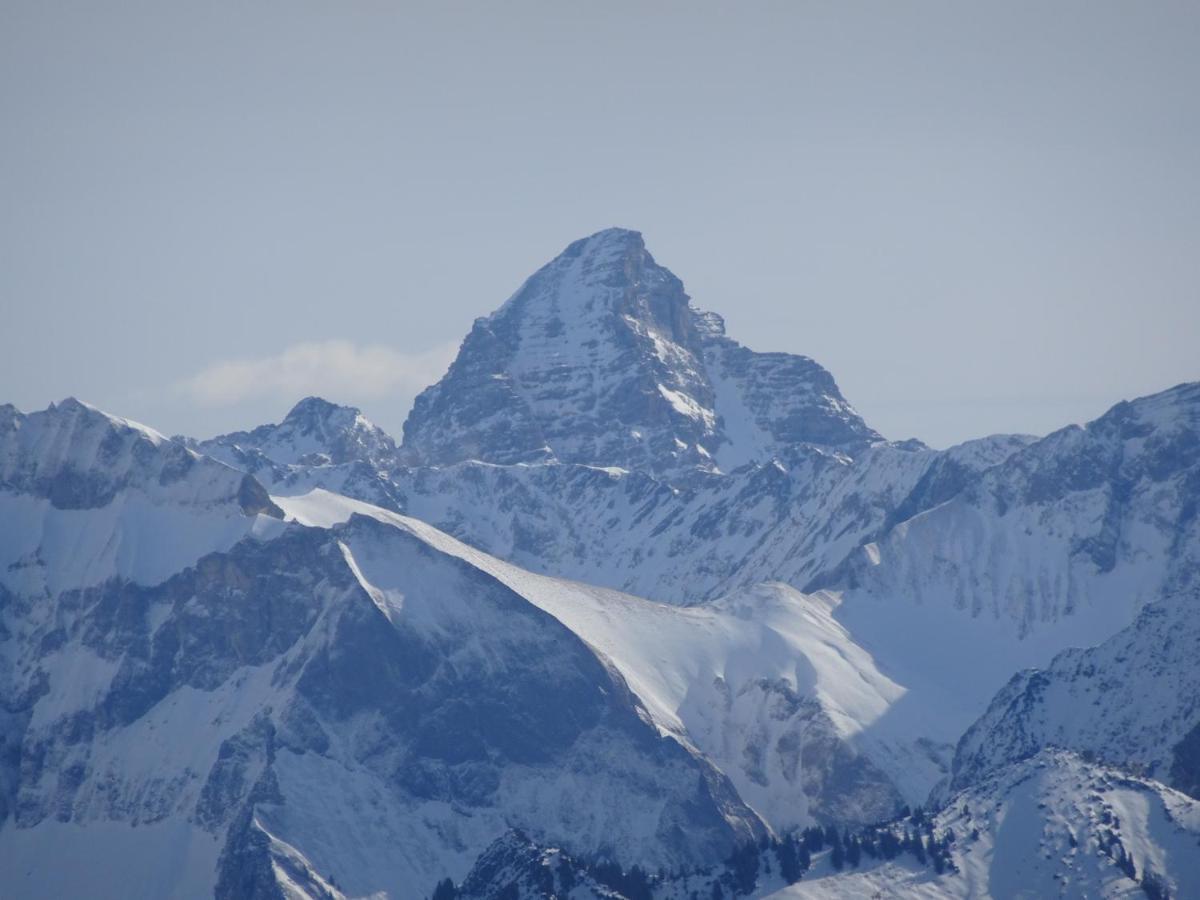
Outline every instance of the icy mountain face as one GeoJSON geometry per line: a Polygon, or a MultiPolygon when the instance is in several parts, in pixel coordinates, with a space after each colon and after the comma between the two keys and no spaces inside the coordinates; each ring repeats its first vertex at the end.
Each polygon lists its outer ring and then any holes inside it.
{"type": "Polygon", "coordinates": [[[115,576],[145,583],[162,580],[210,551],[227,548],[280,513],[261,485],[249,475],[199,455],[145,427],[106,414],[71,398],[44,411],[24,415],[9,405],[0,409],[0,585],[24,596],[53,596],[62,591],[91,586],[115,576]]]}
{"type": "Polygon", "coordinates": [[[1063,651],[1045,669],[1020,672],[999,692],[984,715],[960,739],[954,763],[953,787],[967,786],[1008,762],[1023,758],[1045,746],[1065,747],[1097,759],[1151,776],[1194,796],[1200,796],[1200,757],[1196,735],[1200,733],[1200,601],[1195,592],[1174,594],[1144,608],[1132,625],[1096,647],[1063,651]]]}
{"type": "Polygon", "coordinates": [[[242,473],[202,458],[147,427],[107,414],[71,398],[26,416],[11,406],[0,407],[0,484],[5,492],[44,499],[58,510],[86,510],[103,508],[113,502],[121,491],[131,490],[180,505],[201,508],[236,502],[245,515],[266,511],[270,505],[267,495],[242,473]]]}
{"type": "MultiPolygon", "coordinates": [[[[833,623],[845,636],[846,651],[863,652],[891,681],[867,712],[845,717],[835,698],[800,690],[792,699],[777,691],[807,682],[764,670],[730,684],[695,672],[688,736],[734,778],[741,794],[774,823],[833,818],[850,821],[888,805],[898,795],[915,805],[949,773],[955,742],[1017,669],[1045,665],[1064,648],[1101,642],[1129,623],[1139,604],[1188,558],[1185,519],[1193,497],[1189,390],[1181,389],[1118,407],[1096,423],[1042,440],[1000,435],[941,452],[879,443],[851,459],[810,449],[784,463],[754,466],[683,491],[669,490],[649,476],[566,465],[502,466],[466,463],[440,469],[407,470],[406,509],[491,552],[535,569],[677,603],[739,595],[767,577],[805,588],[829,587],[833,623]],[[800,731],[830,736],[830,760],[843,747],[871,773],[863,782],[841,780],[811,757],[805,766],[790,768],[787,736],[811,707],[813,726],[800,731]],[[1109,506],[1122,563],[1105,573],[1088,550],[1109,506]],[[1107,454],[1107,468],[1081,481],[1081,462],[1107,454]],[[1069,595],[1085,598],[1065,612],[1069,595]],[[855,723],[839,730],[819,723],[855,723]]],[[[584,623],[578,632],[599,643],[594,625],[584,623]]]]}
{"type": "MultiPolygon", "coordinates": [[[[428,526],[412,523],[431,543],[487,572],[568,627],[617,669],[661,732],[702,753],[727,775],[743,799],[776,830],[820,823],[864,823],[889,818],[907,801],[881,763],[890,754],[862,752],[856,744],[860,735],[904,694],[836,622],[826,597],[808,597],[782,584],[764,585],[697,607],[672,606],[584,584],[533,574],[454,540],[428,526]]],[[[317,491],[309,496],[281,499],[290,516],[315,526],[332,527],[356,514],[387,522],[412,521],[346,498],[317,491]]]]}
{"type": "MultiPolygon", "coordinates": [[[[858,741],[912,797],[931,790],[948,771],[955,744],[1018,670],[1047,667],[1065,649],[1097,646],[1131,625],[1141,608],[1165,594],[1195,596],[1196,584],[1187,580],[1200,557],[1194,519],[1200,463],[1195,427],[1200,387],[1186,386],[1117,407],[1085,428],[1070,428],[1027,446],[971,479],[947,500],[898,523],[853,554],[848,563],[823,580],[839,599],[835,619],[903,691],[903,698],[864,730],[858,741]]],[[[1058,713],[1072,702],[1060,695],[1059,706],[1046,712],[1049,728],[1015,716],[1005,732],[979,733],[980,760],[969,763],[960,748],[960,787],[988,768],[1070,736],[1078,710],[1060,722],[1058,713]]],[[[1177,655],[1150,651],[1157,620],[1149,617],[1136,641],[1147,655],[1141,675],[1138,661],[1115,649],[1092,685],[1107,684],[1114,668],[1147,685],[1157,664],[1169,672],[1177,655]]],[[[1179,741],[1191,723],[1187,702],[1145,700],[1136,724],[1166,740],[1179,741]]],[[[1020,706],[1036,698],[1044,676],[1033,674],[1026,685],[1009,685],[1007,701],[1020,706]]],[[[1116,744],[1103,758],[1120,762],[1138,761],[1139,751],[1116,744]]],[[[1155,759],[1160,767],[1173,744],[1166,744],[1155,759]]],[[[1172,638],[1186,645],[1189,627],[1172,638]]]]}
{"type": "Polygon", "coordinates": [[[350,478],[335,467],[295,467],[270,485],[274,492],[293,496],[320,487],[420,518],[483,550],[535,571],[576,579],[674,603],[695,603],[772,578],[803,588],[823,584],[852,551],[885,531],[897,506],[921,510],[948,489],[1007,457],[1027,441],[1005,436],[977,441],[940,453],[918,446],[878,443],[853,458],[814,447],[795,452],[788,464],[777,461],[744,467],[731,475],[704,479],[680,491],[645,473],[570,464],[500,466],[472,461],[445,467],[411,467],[350,478]]]}
{"type": "Polygon", "coordinates": [[[357,408],[337,405],[316,397],[310,397],[298,402],[279,424],[260,426],[249,432],[231,433],[198,445],[206,453],[218,447],[236,448],[246,452],[257,453],[276,466],[334,466],[360,462],[385,471],[396,465],[397,447],[388,435],[364,417],[357,408]]]}
{"type": "Polygon", "coordinates": [[[938,826],[955,830],[961,849],[955,858],[970,896],[1130,896],[1142,885],[1156,880],[1175,898],[1200,894],[1200,803],[1158,783],[1084,761],[1071,753],[1050,749],[1013,764],[952,799],[938,819],[938,826]],[[978,831],[979,841],[970,839],[978,831]]]}
{"type": "Polygon", "coordinates": [[[822,858],[799,883],[764,896],[824,900],[866,897],[924,897],[933,900],[988,897],[1006,900],[1037,897],[1114,898],[1169,895],[1150,892],[1158,887],[1179,898],[1200,895],[1200,803],[1158,783],[1094,764],[1062,750],[1047,750],[1002,768],[986,779],[955,795],[932,820],[930,829],[937,840],[950,839],[953,869],[939,875],[904,858],[891,862],[869,861],[858,869],[833,870],[822,858]]]}
{"type": "Polygon", "coordinates": [[[403,506],[402,494],[396,484],[396,478],[401,469],[397,447],[389,436],[352,407],[336,405],[320,398],[311,397],[299,402],[279,424],[262,425],[248,432],[236,432],[201,441],[183,439],[195,450],[252,474],[272,492],[284,495],[302,493],[320,487],[357,497],[396,510],[403,506]]]}
{"type": "Polygon", "coordinates": [[[756,460],[764,462],[804,442],[856,449],[880,438],[842,398],[830,375],[810,359],[782,354],[754,354],[725,337],[720,317],[693,309],[679,279],[649,256],[639,233],[611,228],[574,243],[532,277],[493,315],[477,320],[445,378],[418,397],[404,429],[404,450],[419,464],[446,465],[472,459],[499,464],[549,460],[626,469],[676,480],[756,460]]]}
{"type": "Polygon", "coordinates": [[[1200,559],[1190,523],[1200,496],[1200,384],[1189,384],[1118,406],[1084,428],[1074,426],[1055,433],[1015,453],[944,504],[896,526],[886,537],[863,550],[848,577],[862,592],[879,597],[908,596],[917,602],[995,621],[1000,629],[1023,637],[1050,630],[1068,620],[1075,622],[1079,646],[1097,643],[1131,622],[1138,608],[1162,594],[1177,570],[1200,559]]]}
{"type": "MultiPolygon", "coordinates": [[[[44,862],[103,845],[105,857],[138,862],[150,896],[269,897],[298,884],[310,896],[383,892],[403,898],[447,875],[462,877],[477,854],[512,824],[589,856],[607,853],[651,867],[694,866],[728,853],[736,840],[756,839],[764,828],[721,774],[692,750],[658,732],[620,674],[563,625],[480,568],[429,543],[433,530],[358,515],[330,529],[277,525],[150,586],[119,578],[45,598],[6,592],[0,605],[0,666],[4,749],[0,771],[0,869],[18,874],[23,897],[78,893],[70,872],[44,862]]],[[[123,881],[119,867],[99,863],[87,873],[93,893],[116,896],[123,881]]]]}

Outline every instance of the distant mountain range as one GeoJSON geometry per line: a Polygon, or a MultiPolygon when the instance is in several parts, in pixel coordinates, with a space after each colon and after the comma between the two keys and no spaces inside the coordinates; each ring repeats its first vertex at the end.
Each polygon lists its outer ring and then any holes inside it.
{"type": "Polygon", "coordinates": [[[694,309],[679,279],[652,259],[639,233],[614,228],[573,243],[470,331],[444,379],[418,396],[399,444],[351,408],[307,397],[279,423],[204,440],[168,437],[70,398],[39,413],[0,407],[0,869],[5,897],[427,898],[999,897],[1200,896],[1200,383],[1117,404],[1098,420],[1041,437],[997,434],[942,451],[881,438],[848,403],[827,371],[808,357],[750,351],[726,336],[720,316],[694,309]]]}

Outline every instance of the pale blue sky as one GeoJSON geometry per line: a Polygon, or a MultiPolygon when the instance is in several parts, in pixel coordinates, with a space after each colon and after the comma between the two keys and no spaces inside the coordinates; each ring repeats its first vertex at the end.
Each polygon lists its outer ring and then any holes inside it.
{"type": "Polygon", "coordinates": [[[58,2],[0,2],[0,398],[29,410],[71,394],[170,432],[208,434],[277,419],[305,392],[356,404],[397,435],[414,390],[436,377],[473,318],[497,307],[528,274],[576,238],[613,224],[643,230],[650,250],[683,279],[697,306],[724,313],[731,335],[754,348],[807,353],[831,369],[851,402],[887,437],[918,436],[938,446],[994,431],[1042,432],[1098,414],[1115,401],[1200,377],[1200,4],[1166,3],[423,4],[375,2],[58,2]]]}

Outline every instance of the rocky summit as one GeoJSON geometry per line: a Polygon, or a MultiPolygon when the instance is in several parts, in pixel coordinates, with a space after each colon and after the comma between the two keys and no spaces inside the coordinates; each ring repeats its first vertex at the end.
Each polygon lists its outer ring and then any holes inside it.
{"type": "Polygon", "coordinates": [[[858,449],[880,438],[842,397],[831,375],[808,357],[750,351],[725,336],[722,318],[693,308],[680,280],[651,257],[639,232],[613,228],[575,242],[533,276],[494,314],[477,320],[444,379],[418,396],[404,430],[404,449],[416,463],[439,466],[473,459],[502,465],[549,460],[645,472],[672,479],[686,479],[690,473],[730,471],[753,461],[764,462],[804,444],[858,449]]]}

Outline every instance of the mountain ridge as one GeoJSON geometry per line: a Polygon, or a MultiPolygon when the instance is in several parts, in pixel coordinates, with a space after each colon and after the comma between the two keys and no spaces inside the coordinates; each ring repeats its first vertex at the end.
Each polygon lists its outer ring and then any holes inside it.
{"type": "Polygon", "coordinates": [[[842,398],[831,375],[805,356],[754,353],[726,337],[720,316],[694,309],[679,279],[652,259],[639,233],[613,228],[573,243],[473,328],[446,377],[421,394],[399,445],[354,409],[309,396],[277,423],[207,439],[173,438],[70,399],[33,414],[0,405],[0,865],[27,896],[127,895],[125,866],[139,861],[147,894],[263,898],[411,896],[450,876],[473,896],[548,896],[573,877],[577,897],[684,900],[690,892],[835,897],[891,890],[936,897],[1006,896],[1063,885],[1068,896],[1193,889],[1200,874],[1186,856],[1200,830],[1198,804],[1159,782],[1195,793],[1200,782],[1200,709],[1194,704],[1200,548],[1200,382],[1117,403],[1095,421],[1040,437],[994,435],[944,450],[881,439],[842,398]],[[927,830],[939,865],[888,858],[845,867],[817,842],[810,871],[787,887],[780,848],[814,825],[833,843],[877,840],[880,828],[927,830]]]}

